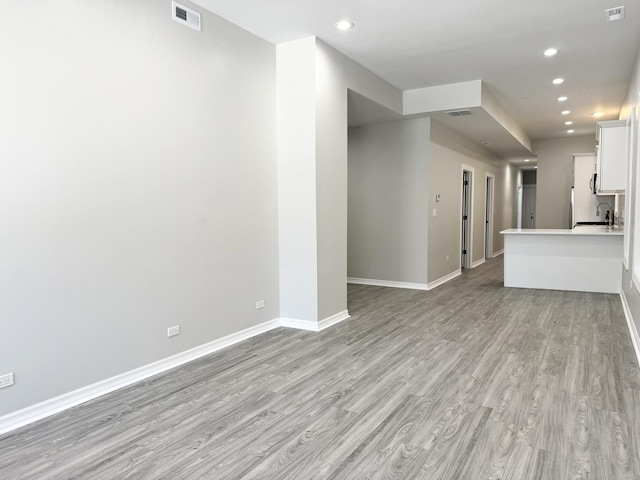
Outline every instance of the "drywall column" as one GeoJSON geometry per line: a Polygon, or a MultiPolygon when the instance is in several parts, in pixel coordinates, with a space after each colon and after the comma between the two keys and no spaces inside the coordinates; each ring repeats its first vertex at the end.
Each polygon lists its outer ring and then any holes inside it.
{"type": "Polygon", "coordinates": [[[277,46],[278,70],[280,257],[281,316],[287,325],[313,329],[323,328],[348,317],[346,289],[347,261],[347,90],[351,89],[399,113],[402,109],[402,92],[314,37],[277,46]]]}
{"type": "Polygon", "coordinates": [[[316,179],[316,121],[315,38],[311,37],[277,46],[278,169],[280,262],[280,314],[282,318],[299,321],[317,323],[318,319],[317,270],[316,179]]]}
{"type": "Polygon", "coordinates": [[[348,318],[346,288],[347,266],[347,189],[348,111],[347,90],[343,69],[322,49],[323,44],[316,44],[316,148],[318,251],[318,297],[319,319],[329,322],[348,318]]]}

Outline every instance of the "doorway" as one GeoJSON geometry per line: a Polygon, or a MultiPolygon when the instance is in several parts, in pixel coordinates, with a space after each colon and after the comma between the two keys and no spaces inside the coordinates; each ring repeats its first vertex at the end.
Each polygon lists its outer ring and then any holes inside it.
{"type": "Polygon", "coordinates": [[[461,268],[471,268],[472,258],[471,246],[472,244],[472,192],[473,170],[469,167],[463,165],[462,176],[462,193],[461,224],[461,268]]]}
{"type": "Polygon", "coordinates": [[[493,243],[494,197],[494,180],[495,178],[493,174],[487,173],[486,176],[486,187],[485,210],[485,259],[487,260],[493,257],[493,243]]]}
{"type": "Polygon", "coordinates": [[[533,229],[535,228],[536,206],[536,184],[525,184],[523,187],[523,194],[522,199],[523,207],[522,224],[521,228],[533,229]]]}

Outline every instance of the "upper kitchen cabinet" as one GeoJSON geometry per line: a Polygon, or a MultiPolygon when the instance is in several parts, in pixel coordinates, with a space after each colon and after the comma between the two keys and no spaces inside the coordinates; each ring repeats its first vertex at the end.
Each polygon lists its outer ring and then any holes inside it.
{"type": "Polygon", "coordinates": [[[628,127],[626,120],[617,120],[615,121],[606,121],[598,122],[596,136],[599,145],[597,151],[596,167],[597,177],[597,189],[598,193],[607,194],[624,191],[626,187],[627,163],[627,149],[628,127]]]}

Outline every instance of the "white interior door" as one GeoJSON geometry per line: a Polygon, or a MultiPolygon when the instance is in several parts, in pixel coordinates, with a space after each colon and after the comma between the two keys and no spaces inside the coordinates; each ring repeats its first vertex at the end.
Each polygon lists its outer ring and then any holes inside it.
{"type": "Polygon", "coordinates": [[[532,229],[535,228],[536,202],[536,185],[523,185],[523,207],[522,228],[528,228],[532,229]]]}

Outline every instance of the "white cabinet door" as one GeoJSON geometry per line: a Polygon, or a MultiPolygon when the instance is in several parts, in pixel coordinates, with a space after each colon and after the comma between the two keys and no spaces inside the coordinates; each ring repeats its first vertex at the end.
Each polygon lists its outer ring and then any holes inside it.
{"type": "Polygon", "coordinates": [[[628,134],[627,123],[624,119],[619,121],[614,121],[598,122],[597,126],[599,143],[598,158],[598,191],[604,193],[624,191],[626,187],[627,132],[628,134]]]}

